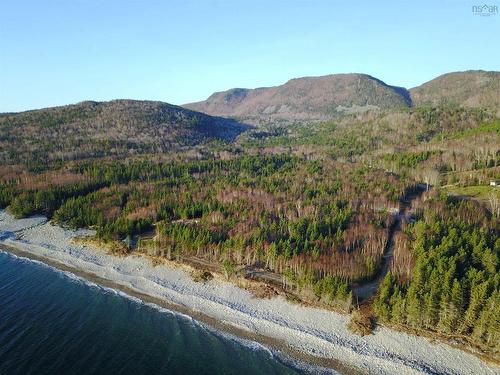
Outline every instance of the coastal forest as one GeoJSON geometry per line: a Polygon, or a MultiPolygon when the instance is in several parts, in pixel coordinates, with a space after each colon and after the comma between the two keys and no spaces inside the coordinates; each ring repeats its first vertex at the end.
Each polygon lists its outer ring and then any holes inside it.
{"type": "MultiPolygon", "coordinates": [[[[292,299],[322,307],[349,312],[368,305],[376,322],[401,329],[433,334],[465,343],[496,357],[500,354],[500,121],[496,97],[485,89],[485,97],[468,100],[476,91],[449,93],[456,101],[437,100],[435,86],[449,84],[449,77],[416,89],[414,99],[397,88],[381,86],[370,77],[359,94],[351,85],[352,76],[335,82],[338,90],[348,86],[347,94],[357,98],[351,105],[353,109],[371,101],[359,101],[360,95],[376,96],[387,90],[390,101],[382,103],[380,97],[365,109],[345,111],[347,101],[300,118],[298,109],[287,118],[263,116],[260,107],[230,114],[232,99],[239,103],[251,94],[233,91],[228,100],[187,106],[209,114],[156,102],[118,101],[105,103],[87,102],[65,107],[0,115],[0,206],[19,218],[39,214],[49,217],[54,223],[70,228],[94,228],[96,240],[118,255],[141,254],[156,259],[184,262],[224,273],[230,279],[260,274],[260,280],[284,291],[292,299]],[[369,293],[366,285],[376,286],[369,293]]],[[[498,74],[491,75],[498,85],[498,74]]]]}

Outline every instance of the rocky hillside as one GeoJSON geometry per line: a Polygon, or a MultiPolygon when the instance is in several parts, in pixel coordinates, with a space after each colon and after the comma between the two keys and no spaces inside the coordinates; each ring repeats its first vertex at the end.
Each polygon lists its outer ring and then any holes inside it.
{"type": "Polygon", "coordinates": [[[191,146],[213,139],[231,140],[248,127],[233,120],[214,117],[162,102],[123,100],[116,100],[108,102],[84,102],[73,105],[0,115],[0,164],[5,164],[75,159],[113,155],[124,156],[139,153],[161,153],[178,150],[184,146],[191,146]]]}
{"type": "Polygon", "coordinates": [[[490,71],[466,71],[464,72],[455,72],[442,75],[417,87],[410,89],[411,98],[415,105],[426,105],[453,104],[468,107],[486,107],[493,108],[500,112],[500,72],[490,71]]]}
{"type": "Polygon", "coordinates": [[[256,122],[271,120],[306,121],[323,120],[331,118],[337,114],[359,112],[377,108],[387,109],[411,106],[411,101],[408,91],[403,88],[390,86],[372,76],[361,74],[338,74],[318,77],[310,77],[293,79],[280,86],[251,89],[236,88],[227,91],[214,93],[205,101],[187,104],[184,107],[213,115],[233,117],[256,122]]]}

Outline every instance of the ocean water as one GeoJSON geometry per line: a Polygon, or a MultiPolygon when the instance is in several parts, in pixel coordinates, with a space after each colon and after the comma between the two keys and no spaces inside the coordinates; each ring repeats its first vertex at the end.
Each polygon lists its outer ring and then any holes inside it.
{"type": "Polygon", "coordinates": [[[43,264],[0,251],[0,374],[51,374],[240,374],[292,374],[318,371],[282,357],[255,343],[237,339],[229,335],[220,333],[187,317],[150,305],[112,290],[91,283],[43,264]]]}

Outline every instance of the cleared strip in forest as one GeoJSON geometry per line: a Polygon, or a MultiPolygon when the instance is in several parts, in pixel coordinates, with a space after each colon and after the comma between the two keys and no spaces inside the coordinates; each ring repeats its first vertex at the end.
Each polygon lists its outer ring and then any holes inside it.
{"type": "Polygon", "coordinates": [[[353,297],[358,305],[359,304],[368,300],[376,293],[380,284],[387,274],[389,270],[394,250],[394,237],[396,233],[401,231],[401,226],[403,219],[409,220],[408,212],[412,205],[412,202],[420,196],[425,190],[419,184],[417,187],[417,191],[406,195],[401,201],[402,205],[397,215],[395,215],[395,220],[389,229],[388,238],[382,259],[383,264],[373,280],[363,283],[354,283],[350,285],[353,293],[353,297]]]}

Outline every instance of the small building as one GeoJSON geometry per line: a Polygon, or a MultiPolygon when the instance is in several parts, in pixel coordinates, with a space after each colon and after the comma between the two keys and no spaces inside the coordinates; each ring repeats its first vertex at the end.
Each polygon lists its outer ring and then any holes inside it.
{"type": "Polygon", "coordinates": [[[492,186],[496,187],[500,186],[500,180],[490,180],[490,186],[492,186]]]}

